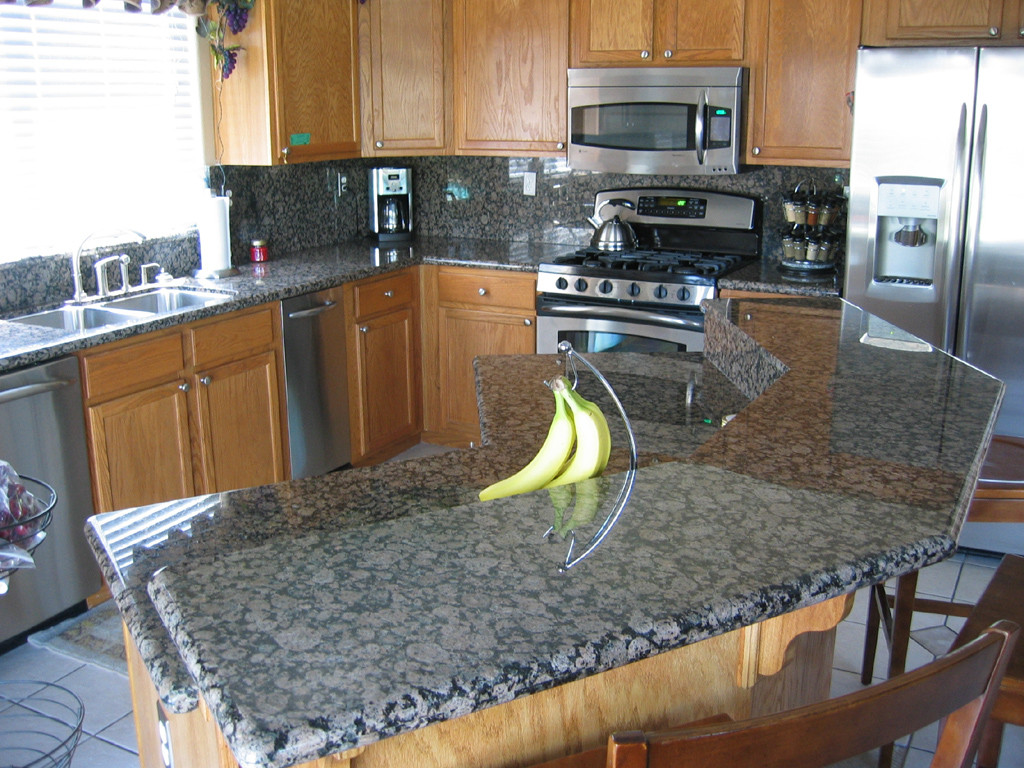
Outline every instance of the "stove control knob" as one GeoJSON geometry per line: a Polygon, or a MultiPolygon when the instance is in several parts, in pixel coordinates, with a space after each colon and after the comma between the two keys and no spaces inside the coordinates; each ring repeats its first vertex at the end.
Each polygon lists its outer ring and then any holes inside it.
{"type": "Polygon", "coordinates": [[[668,293],[667,289],[663,285],[659,285],[654,289],[653,293],[656,299],[663,299],[667,297],[668,293]]]}
{"type": "Polygon", "coordinates": [[[610,280],[604,280],[599,284],[598,289],[602,294],[608,294],[612,292],[614,287],[610,280]]]}
{"type": "Polygon", "coordinates": [[[636,297],[640,294],[641,290],[640,286],[635,282],[634,282],[629,285],[627,289],[627,293],[632,297],[636,297]]]}
{"type": "Polygon", "coordinates": [[[680,301],[685,301],[689,300],[690,296],[690,290],[685,287],[680,287],[677,292],[677,296],[680,301]]]}
{"type": "Polygon", "coordinates": [[[588,286],[587,282],[582,278],[578,278],[574,284],[575,289],[580,292],[585,292],[588,286]]]}
{"type": "Polygon", "coordinates": [[[568,286],[568,281],[563,277],[559,277],[555,282],[556,288],[560,290],[565,290],[568,286]]]}

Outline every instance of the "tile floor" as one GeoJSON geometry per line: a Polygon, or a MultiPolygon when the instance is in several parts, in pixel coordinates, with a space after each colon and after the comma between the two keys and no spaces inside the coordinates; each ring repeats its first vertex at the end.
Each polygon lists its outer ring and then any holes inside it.
{"type": "MultiPolygon", "coordinates": [[[[86,711],[82,739],[72,761],[74,768],[137,768],[138,762],[128,680],[124,676],[88,665],[50,651],[25,644],[0,656],[0,680],[29,678],[59,683],[76,693],[84,702],[86,711]]],[[[957,554],[952,558],[921,571],[918,593],[973,602],[980,595],[998,562],[996,558],[970,554],[957,554]]],[[[860,689],[859,671],[864,635],[866,600],[863,590],[858,596],[850,616],[838,626],[832,690],[833,696],[860,689]]],[[[1024,728],[1008,726],[1005,733],[1000,768],[1024,766],[1024,728]]],[[[934,728],[914,735],[905,768],[926,768],[930,760],[935,741],[934,728]]],[[[915,629],[946,623],[954,633],[960,619],[920,615],[915,618],[915,629]]],[[[909,666],[917,666],[933,657],[920,645],[911,643],[909,666]]],[[[875,674],[879,680],[886,661],[884,642],[879,650],[875,674]]]]}

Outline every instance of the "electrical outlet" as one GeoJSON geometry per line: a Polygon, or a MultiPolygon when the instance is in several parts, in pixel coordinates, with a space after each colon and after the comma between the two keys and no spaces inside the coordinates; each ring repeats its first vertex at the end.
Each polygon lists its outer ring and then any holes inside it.
{"type": "Polygon", "coordinates": [[[529,196],[536,196],[536,178],[537,174],[534,172],[524,172],[523,177],[523,194],[529,196]]]}

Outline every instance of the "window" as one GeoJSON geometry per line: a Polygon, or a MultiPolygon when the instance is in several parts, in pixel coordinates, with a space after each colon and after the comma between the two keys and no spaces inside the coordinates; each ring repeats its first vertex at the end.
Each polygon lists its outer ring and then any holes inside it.
{"type": "Polygon", "coordinates": [[[175,10],[159,15],[125,12],[122,2],[108,2],[83,10],[81,0],[56,0],[51,6],[0,5],[0,262],[28,256],[72,252],[87,234],[129,227],[150,236],[183,232],[195,223],[193,204],[204,192],[203,132],[200,109],[197,38],[194,19],[175,10]]]}

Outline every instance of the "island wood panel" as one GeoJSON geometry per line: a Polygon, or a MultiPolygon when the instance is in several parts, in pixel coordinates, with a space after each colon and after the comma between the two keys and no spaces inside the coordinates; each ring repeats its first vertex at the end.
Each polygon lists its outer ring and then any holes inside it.
{"type": "MultiPolygon", "coordinates": [[[[834,650],[834,628],[848,612],[853,596],[847,594],[746,627],[454,719],[433,724],[358,748],[301,764],[296,768],[392,768],[400,765],[421,768],[516,768],[602,745],[613,730],[667,728],[724,712],[735,719],[781,711],[827,698],[834,650]]],[[[172,738],[186,744],[181,750],[174,742],[175,768],[238,768],[223,738],[201,702],[198,710],[180,715],[168,715],[172,738]],[[185,753],[197,762],[178,760],[185,753]]],[[[160,763],[151,763],[157,724],[156,695],[130,637],[126,643],[142,768],[160,768],[160,763]]]]}
{"type": "Polygon", "coordinates": [[[823,297],[803,294],[786,294],[766,292],[731,289],[720,289],[719,294],[719,298],[726,299],[732,298],[753,299],[771,299],[775,300],[782,299],[804,299],[821,298],[823,297]]]}

